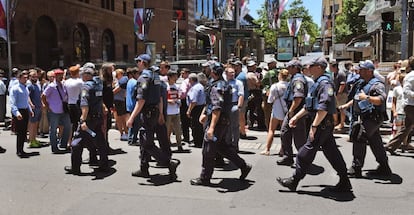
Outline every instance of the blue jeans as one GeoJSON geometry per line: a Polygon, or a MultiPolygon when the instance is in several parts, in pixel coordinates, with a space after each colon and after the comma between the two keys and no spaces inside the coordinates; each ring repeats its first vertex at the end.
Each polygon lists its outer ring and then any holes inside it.
{"type": "Polygon", "coordinates": [[[60,140],[60,147],[65,148],[67,145],[71,129],[71,126],[70,117],[68,113],[61,113],[59,114],[48,111],[48,115],[49,124],[50,128],[49,135],[52,152],[54,152],[58,150],[57,134],[57,129],[59,125],[63,125],[63,132],[62,136],[60,140]]]}

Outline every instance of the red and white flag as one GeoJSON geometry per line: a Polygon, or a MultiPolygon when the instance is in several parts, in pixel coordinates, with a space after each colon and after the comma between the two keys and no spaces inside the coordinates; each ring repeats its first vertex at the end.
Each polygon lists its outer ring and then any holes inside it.
{"type": "Polygon", "coordinates": [[[144,26],[144,12],[143,8],[137,8],[139,9],[134,9],[134,31],[138,38],[142,40],[144,39],[144,37],[145,33],[143,28],[144,26]]]}
{"type": "Polygon", "coordinates": [[[0,37],[7,41],[7,18],[6,1],[8,0],[1,0],[0,3],[0,37]]]}

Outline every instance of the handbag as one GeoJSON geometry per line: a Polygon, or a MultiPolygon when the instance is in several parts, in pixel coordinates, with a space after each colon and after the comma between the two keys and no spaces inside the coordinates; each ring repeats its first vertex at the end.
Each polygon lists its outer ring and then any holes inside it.
{"type": "Polygon", "coordinates": [[[59,89],[59,88],[57,84],[56,88],[58,92],[60,99],[61,99],[64,113],[69,113],[68,103],[64,101],[59,89]]]}

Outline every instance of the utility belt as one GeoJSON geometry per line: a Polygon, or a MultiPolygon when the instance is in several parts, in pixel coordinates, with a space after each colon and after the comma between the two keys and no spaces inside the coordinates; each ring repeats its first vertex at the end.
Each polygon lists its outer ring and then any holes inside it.
{"type": "Polygon", "coordinates": [[[151,105],[149,106],[144,106],[144,108],[142,110],[142,114],[143,114],[145,118],[150,119],[148,118],[158,117],[159,113],[159,109],[157,105],[151,105]]]}
{"type": "Polygon", "coordinates": [[[364,120],[373,120],[377,122],[383,122],[384,117],[384,113],[382,113],[379,111],[378,111],[375,110],[370,113],[360,113],[361,119],[364,120]]]}
{"type": "Polygon", "coordinates": [[[101,118],[104,116],[100,113],[91,113],[93,114],[88,114],[88,117],[86,118],[90,119],[94,119],[101,118]]]}
{"type": "MultiPolygon", "coordinates": [[[[229,126],[231,121],[230,122],[230,117],[222,113],[221,113],[218,122],[217,120],[217,125],[225,126],[229,126]]],[[[210,124],[212,117],[211,113],[210,115],[207,116],[208,125],[209,124],[210,124]]]]}
{"type": "Polygon", "coordinates": [[[327,114],[325,117],[318,126],[318,128],[323,129],[321,130],[325,130],[327,128],[332,127],[334,126],[334,122],[332,114],[327,114]]]}

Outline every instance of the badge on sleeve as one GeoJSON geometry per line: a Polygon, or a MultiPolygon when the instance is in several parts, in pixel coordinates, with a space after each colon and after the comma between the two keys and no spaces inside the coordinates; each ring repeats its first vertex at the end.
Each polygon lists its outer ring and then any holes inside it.
{"type": "Polygon", "coordinates": [[[147,87],[147,82],[141,82],[140,86],[141,86],[142,89],[146,89],[147,87]]]}
{"type": "Polygon", "coordinates": [[[81,93],[81,97],[86,97],[88,94],[88,90],[84,89],[83,89],[81,93]]]}
{"type": "Polygon", "coordinates": [[[329,87],[327,91],[329,96],[333,96],[334,95],[334,91],[332,87],[329,87]]]}
{"type": "Polygon", "coordinates": [[[303,88],[303,84],[300,82],[296,82],[295,87],[298,91],[299,90],[303,88]]]}

